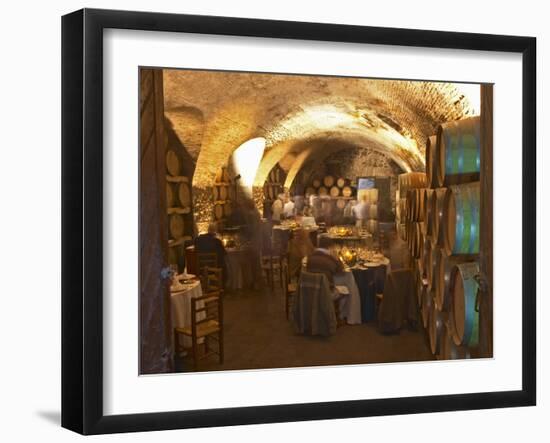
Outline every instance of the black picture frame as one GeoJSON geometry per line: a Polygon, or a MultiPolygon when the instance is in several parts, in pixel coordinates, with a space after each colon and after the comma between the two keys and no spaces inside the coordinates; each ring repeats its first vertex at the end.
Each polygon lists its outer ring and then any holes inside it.
{"type": "Polygon", "coordinates": [[[62,17],[62,426],[83,434],[93,434],[312,420],[536,405],[536,88],[536,38],[524,37],[401,29],[204,16],[84,9],[62,17]],[[103,112],[103,31],[109,28],[155,31],[361,43],[431,48],[447,48],[522,53],[523,76],[522,119],[523,246],[522,319],[522,390],[512,391],[363,400],[183,411],[106,416],[103,412],[102,286],[103,282],[103,147],[103,112]]]}

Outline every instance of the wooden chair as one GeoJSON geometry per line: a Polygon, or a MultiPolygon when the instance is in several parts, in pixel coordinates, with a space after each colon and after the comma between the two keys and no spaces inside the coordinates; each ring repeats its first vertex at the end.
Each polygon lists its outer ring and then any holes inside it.
{"type": "Polygon", "coordinates": [[[263,253],[260,257],[260,261],[262,273],[266,278],[267,282],[270,286],[273,291],[274,285],[275,275],[277,272],[279,282],[281,287],[283,287],[283,271],[285,259],[278,255],[263,255],[263,253]]]}
{"type": "Polygon", "coordinates": [[[218,260],[217,253],[214,252],[210,253],[200,252],[196,252],[196,258],[199,274],[199,275],[203,275],[203,270],[205,267],[218,268],[218,260]]]}
{"type": "Polygon", "coordinates": [[[212,355],[218,355],[220,365],[224,362],[223,309],[223,300],[219,292],[213,292],[199,297],[191,298],[191,326],[182,328],[175,328],[175,344],[176,352],[190,351],[179,344],[178,338],[180,334],[191,338],[192,345],[190,349],[193,362],[193,369],[197,371],[199,359],[204,359],[212,355]],[[204,339],[204,353],[199,356],[199,340],[204,339]],[[210,345],[209,340],[213,340],[217,341],[217,349],[213,349],[210,345]]]}
{"type": "Polygon", "coordinates": [[[223,296],[224,291],[223,278],[223,268],[206,266],[202,269],[202,273],[200,277],[201,281],[201,285],[203,293],[207,294],[216,292],[220,293],[220,296],[223,296]]]}

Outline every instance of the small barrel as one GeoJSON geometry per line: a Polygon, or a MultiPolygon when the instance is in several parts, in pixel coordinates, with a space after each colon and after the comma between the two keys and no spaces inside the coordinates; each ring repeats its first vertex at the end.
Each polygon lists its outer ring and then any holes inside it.
{"type": "Polygon", "coordinates": [[[189,187],[188,183],[182,182],[178,184],[178,197],[179,203],[181,207],[186,208],[190,207],[191,203],[191,196],[189,187]]]}
{"type": "Polygon", "coordinates": [[[333,176],[331,175],[326,175],[323,179],[323,183],[326,188],[330,188],[335,184],[335,180],[333,176]]]}
{"type": "Polygon", "coordinates": [[[168,173],[172,176],[179,176],[181,166],[179,158],[175,151],[169,149],[166,153],[166,166],[168,173]]]}
{"type": "Polygon", "coordinates": [[[316,178],[312,180],[312,186],[317,189],[321,186],[321,180],[317,178],[316,178]]]}
{"type": "Polygon", "coordinates": [[[433,302],[429,313],[428,328],[430,347],[432,354],[436,355],[440,353],[441,343],[442,342],[444,325],[443,322],[443,315],[436,307],[433,302]]]}
{"type": "Polygon", "coordinates": [[[436,149],[437,143],[437,135],[434,135],[427,138],[426,142],[425,155],[426,170],[427,182],[427,186],[434,188],[438,187],[436,182],[437,166],[437,162],[434,162],[435,158],[436,149]]]}
{"type": "Polygon", "coordinates": [[[342,177],[339,177],[336,181],[336,186],[339,186],[337,187],[342,188],[348,184],[349,182],[346,178],[342,177]]]}
{"type": "Polygon", "coordinates": [[[438,188],[432,193],[431,210],[431,234],[430,238],[433,246],[444,247],[444,229],[439,227],[443,225],[444,202],[447,189],[445,188],[438,188]]]}
{"type": "Polygon", "coordinates": [[[434,162],[438,162],[435,172],[435,186],[440,187],[446,185],[463,183],[479,180],[480,164],[480,117],[472,117],[461,120],[445,123],[439,126],[437,134],[437,141],[434,162]]]}
{"type": "Polygon", "coordinates": [[[214,205],[214,217],[216,220],[220,220],[223,219],[224,215],[224,205],[219,203],[218,203],[214,205]]]}
{"type": "Polygon", "coordinates": [[[425,188],[427,185],[427,181],[426,174],[422,172],[411,172],[398,175],[398,187],[400,198],[406,198],[408,190],[416,188],[425,188]]]}
{"type": "Polygon", "coordinates": [[[182,216],[178,214],[173,214],[169,216],[169,231],[171,239],[178,239],[183,237],[184,233],[185,225],[184,220],[182,216]]]}
{"type": "Polygon", "coordinates": [[[175,204],[175,198],[172,185],[171,183],[167,182],[166,185],[166,206],[169,208],[174,206],[175,204]]]}
{"type": "Polygon", "coordinates": [[[346,207],[347,203],[347,200],[342,198],[338,198],[336,202],[336,206],[337,208],[342,210],[346,207]]]}
{"type": "Polygon", "coordinates": [[[336,186],[332,186],[330,189],[330,196],[334,198],[339,196],[340,194],[340,188],[339,188],[336,186]]]}
{"type": "Polygon", "coordinates": [[[478,345],[479,339],[479,313],[477,303],[478,284],[475,277],[479,274],[479,266],[478,262],[470,262],[456,265],[453,269],[451,275],[452,298],[451,311],[454,326],[453,335],[453,340],[456,345],[464,345],[470,347],[474,347],[478,345]]]}
{"type": "Polygon", "coordinates": [[[349,186],[344,186],[342,189],[342,195],[345,197],[351,197],[353,193],[353,191],[351,187],[349,186]]]}
{"type": "Polygon", "coordinates": [[[328,194],[328,189],[324,186],[320,186],[318,190],[319,196],[327,196],[328,194]]]}
{"type": "Polygon", "coordinates": [[[479,182],[450,186],[447,190],[443,205],[444,245],[447,255],[470,255],[479,253],[480,225],[480,191],[479,182]]]}
{"type": "Polygon", "coordinates": [[[316,192],[314,187],[310,186],[308,187],[307,187],[305,191],[305,194],[308,198],[310,195],[314,195],[316,192]]]}

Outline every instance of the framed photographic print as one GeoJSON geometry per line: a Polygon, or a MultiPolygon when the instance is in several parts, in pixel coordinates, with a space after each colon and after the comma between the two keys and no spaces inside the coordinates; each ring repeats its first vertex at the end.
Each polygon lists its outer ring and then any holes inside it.
{"type": "Polygon", "coordinates": [[[62,17],[63,188],[62,426],[84,434],[92,434],[535,405],[536,400],[535,273],[536,247],[535,38],[231,18],[85,9],[62,17]]]}

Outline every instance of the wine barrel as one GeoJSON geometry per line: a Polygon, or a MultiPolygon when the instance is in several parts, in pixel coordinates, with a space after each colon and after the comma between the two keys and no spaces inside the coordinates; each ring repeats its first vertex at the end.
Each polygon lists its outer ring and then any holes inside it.
{"type": "Polygon", "coordinates": [[[427,281],[430,288],[437,288],[436,282],[436,278],[438,270],[439,270],[438,265],[441,259],[442,251],[438,247],[431,245],[430,241],[430,251],[427,257],[428,260],[426,276],[427,281]]]}
{"type": "Polygon", "coordinates": [[[346,207],[347,203],[347,200],[342,198],[338,198],[340,199],[337,199],[336,204],[337,208],[342,210],[346,207]]]}
{"type": "Polygon", "coordinates": [[[315,194],[315,188],[311,186],[310,186],[306,188],[305,195],[308,197],[315,194]]]}
{"type": "Polygon", "coordinates": [[[215,182],[218,183],[225,183],[229,182],[229,174],[227,168],[228,167],[221,167],[218,171],[215,177],[215,182]]]}
{"type": "Polygon", "coordinates": [[[437,246],[442,247],[444,244],[444,229],[439,227],[443,226],[443,222],[444,202],[447,189],[445,188],[439,188],[434,190],[432,194],[431,209],[431,234],[430,238],[433,246],[437,246]]]}
{"type": "Polygon", "coordinates": [[[440,349],[439,358],[443,360],[466,359],[470,359],[470,353],[468,348],[463,346],[458,346],[454,343],[452,335],[452,330],[453,328],[451,318],[449,317],[448,321],[444,323],[443,333],[442,340],[440,345],[440,349]]]}
{"type": "Polygon", "coordinates": [[[186,208],[190,207],[191,203],[191,197],[190,190],[188,184],[189,183],[181,182],[178,187],[178,197],[181,207],[186,208]]]}
{"type": "Polygon", "coordinates": [[[435,179],[435,175],[437,170],[437,162],[434,162],[436,150],[437,140],[437,134],[432,136],[428,137],[426,141],[425,154],[426,174],[427,178],[427,186],[434,188],[438,187],[435,179]]]}
{"type": "Polygon", "coordinates": [[[414,189],[410,189],[407,193],[408,206],[407,213],[407,217],[409,221],[416,222],[420,222],[424,221],[424,211],[423,207],[424,203],[424,196],[426,192],[426,188],[418,188],[414,189]]]}
{"type": "Polygon", "coordinates": [[[317,189],[321,186],[321,180],[317,178],[312,180],[312,186],[317,189]]]}
{"type": "Polygon", "coordinates": [[[451,296],[451,272],[456,265],[470,261],[463,256],[447,256],[442,249],[439,249],[439,255],[437,259],[433,283],[436,291],[435,297],[435,301],[438,309],[442,311],[446,311],[450,310],[451,296]]]}
{"type": "Polygon", "coordinates": [[[342,188],[348,184],[349,182],[346,178],[342,177],[339,177],[336,181],[336,185],[340,188],[342,188]]]}
{"type": "Polygon", "coordinates": [[[409,231],[407,234],[407,240],[409,244],[409,248],[411,255],[411,257],[416,258],[420,258],[420,251],[422,239],[422,222],[414,222],[409,224],[409,231]]]}
{"type": "Polygon", "coordinates": [[[175,151],[172,150],[168,150],[166,154],[166,167],[169,174],[173,176],[178,176],[180,173],[180,167],[181,167],[179,158],[175,151]]]}
{"type": "Polygon", "coordinates": [[[432,305],[429,313],[428,326],[430,348],[433,355],[436,355],[440,353],[441,343],[442,342],[444,325],[443,322],[443,314],[436,308],[435,303],[432,302],[432,305]]]}
{"type": "Polygon", "coordinates": [[[183,238],[185,225],[184,220],[182,216],[178,214],[173,214],[169,216],[169,231],[171,238],[176,239],[183,238]]]}
{"type": "Polygon", "coordinates": [[[434,161],[438,164],[435,168],[435,187],[441,187],[444,185],[464,183],[479,180],[480,162],[480,117],[472,117],[466,119],[445,123],[439,126],[437,134],[437,140],[434,161]]]}
{"type": "Polygon", "coordinates": [[[366,227],[368,232],[369,232],[372,234],[376,234],[378,231],[378,221],[376,220],[367,220],[366,227]]]}
{"type": "Polygon", "coordinates": [[[173,190],[171,183],[167,182],[166,185],[166,204],[167,208],[173,207],[175,204],[175,198],[173,190]]]}
{"type": "Polygon", "coordinates": [[[319,195],[322,196],[327,196],[328,194],[328,189],[324,186],[320,186],[318,190],[319,195]]]}
{"type": "Polygon", "coordinates": [[[423,240],[421,250],[421,257],[420,257],[422,273],[423,278],[428,279],[428,275],[432,276],[430,270],[429,272],[429,267],[431,263],[431,243],[429,239],[425,236],[423,236],[423,240]]]}
{"type": "Polygon", "coordinates": [[[214,205],[214,217],[216,220],[220,220],[223,219],[224,213],[224,208],[223,204],[219,204],[219,203],[214,205]]]}
{"type": "Polygon", "coordinates": [[[427,237],[431,237],[432,231],[431,207],[432,195],[434,191],[433,189],[426,189],[423,196],[423,209],[424,233],[427,237]]]}
{"type": "Polygon", "coordinates": [[[276,197],[276,190],[273,186],[269,185],[267,185],[268,196],[270,200],[274,200],[276,197]]]}
{"type": "Polygon", "coordinates": [[[323,179],[323,183],[326,188],[330,188],[335,184],[335,180],[333,176],[331,175],[326,175],[323,179]]]}
{"type": "Polygon", "coordinates": [[[465,345],[471,347],[477,346],[479,341],[479,313],[476,305],[478,288],[478,284],[475,278],[479,273],[479,266],[478,262],[470,262],[456,265],[453,269],[451,275],[452,298],[451,311],[454,326],[453,335],[453,340],[456,345],[465,345]]]}
{"type": "Polygon", "coordinates": [[[353,191],[351,187],[349,186],[344,186],[342,189],[342,195],[345,197],[351,197],[353,193],[353,191]]]}
{"type": "Polygon", "coordinates": [[[433,299],[433,289],[428,289],[426,285],[422,295],[422,299],[421,312],[422,322],[425,329],[427,329],[429,324],[429,316],[432,309],[433,299]]]}
{"type": "Polygon", "coordinates": [[[427,185],[427,181],[426,174],[422,172],[411,172],[398,175],[398,186],[399,194],[400,198],[406,198],[408,190],[416,188],[425,188],[427,185]]]}
{"type": "Polygon", "coordinates": [[[444,237],[444,247],[448,255],[479,254],[480,222],[480,191],[479,182],[450,186],[447,190],[443,203],[444,237]]]}
{"type": "Polygon", "coordinates": [[[339,188],[336,186],[332,186],[330,189],[330,196],[333,197],[338,197],[340,193],[340,188],[339,188]]]}

